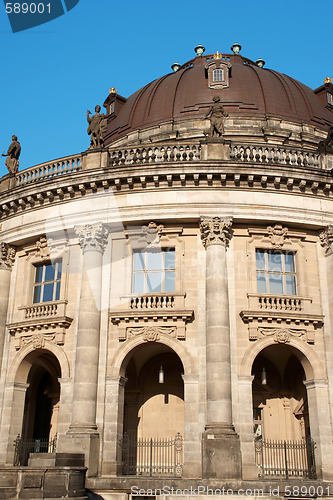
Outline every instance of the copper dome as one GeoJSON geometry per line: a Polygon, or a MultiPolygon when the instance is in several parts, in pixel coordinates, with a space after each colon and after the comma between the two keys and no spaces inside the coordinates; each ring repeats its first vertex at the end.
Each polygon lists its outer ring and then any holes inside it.
{"type": "Polygon", "coordinates": [[[215,95],[219,95],[225,109],[231,117],[267,118],[276,118],[294,122],[310,124],[325,129],[333,122],[333,112],[323,105],[320,99],[312,89],[288,76],[272,70],[258,67],[254,62],[239,55],[222,54],[222,59],[230,65],[229,87],[217,90],[208,86],[206,65],[213,60],[213,55],[199,56],[186,63],[175,73],[168,74],[150,83],[134,93],[127,99],[111,94],[104,103],[105,107],[115,100],[115,112],[108,117],[108,127],[105,139],[106,145],[134,130],[144,129],[164,122],[205,117],[215,95]]]}

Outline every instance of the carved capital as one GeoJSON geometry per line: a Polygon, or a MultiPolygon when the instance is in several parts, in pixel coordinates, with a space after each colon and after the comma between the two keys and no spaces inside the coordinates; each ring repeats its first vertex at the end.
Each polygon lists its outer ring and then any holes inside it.
{"type": "Polygon", "coordinates": [[[84,226],[77,226],[74,228],[76,233],[78,236],[80,245],[83,253],[90,251],[95,251],[99,252],[103,254],[105,250],[107,243],[108,236],[109,230],[101,223],[99,224],[93,224],[95,225],[88,224],[84,226]]]}
{"type": "Polygon", "coordinates": [[[2,269],[11,270],[14,262],[16,252],[14,248],[6,243],[2,242],[0,242],[0,269],[2,269]]]}
{"type": "Polygon", "coordinates": [[[324,249],[327,256],[332,254],[333,252],[333,225],[328,225],[325,230],[324,230],[319,234],[320,242],[321,245],[324,249]]]}
{"type": "Polygon", "coordinates": [[[272,245],[274,249],[281,249],[283,246],[288,233],[288,228],[281,225],[276,224],[275,226],[268,226],[267,229],[268,235],[272,245]]]}
{"type": "Polygon", "coordinates": [[[210,218],[205,218],[201,219],[200,225],[201,237],[204,247],[206,248],[210,245],[214,244],[218,244],[223,245],[227,247],[232,236],[232,219],[222,219],[218,217],[214,217],[210,218]]]}

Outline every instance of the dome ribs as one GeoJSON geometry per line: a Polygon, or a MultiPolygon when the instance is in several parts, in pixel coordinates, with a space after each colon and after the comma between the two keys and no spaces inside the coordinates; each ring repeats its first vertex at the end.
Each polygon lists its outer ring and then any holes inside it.
{"type": "Polygon", "coordinates": [[[251,65],[248,65],[255,74],[257,78],[261,89],[262,95],[263,104],[265,113],[265,116],[267,113],[267,109],[265,95],[262,83],[260,78],[258,72],[257,68],[251,65]]]}

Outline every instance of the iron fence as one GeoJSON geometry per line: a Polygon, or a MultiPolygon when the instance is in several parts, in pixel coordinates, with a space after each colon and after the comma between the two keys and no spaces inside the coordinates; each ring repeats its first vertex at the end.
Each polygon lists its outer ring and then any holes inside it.
{"type": "Polygon", "coordinates": [[[121,441],[122,453],[122,475],[149,476],[160,476],[179,477],[182,475],[183,455],[183,439],[179,432],[174,438],[142,438],[136,439],[126,434],[121,441]]]}
{"type": "Polygon", "coordinates": [[[14,442],[14,466],[24,466],[28,465],[28,461],[30,453],[52,453],[56,451],[56,436],[50,441],[43,439],[34,439],[26,440],[22,439],[20,435],[18,435],[14,442]]]}
{"type": "Polygon", "coordinates": [[[257,440],[255,444],[256,452],[256,461],[259,471],[259,477],[273,477],[282,479],[299,478],[303,478],[316,479],[316,469],[315,464],[314,443],[312,438],[300,441],[257,440]]]}

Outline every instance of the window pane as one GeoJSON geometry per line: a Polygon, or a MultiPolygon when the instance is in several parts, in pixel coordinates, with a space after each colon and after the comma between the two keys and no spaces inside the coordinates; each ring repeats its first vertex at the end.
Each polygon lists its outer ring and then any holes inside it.
{"type": "Polygon", "coordinates": [[[149,252],[147,256],[148,256],[147,269],[150,270],[161,270],[162,268],[162,252],[160,251],[158,252],[149,252]]]}
{"type": "Polygon", "coordinates": [[[161,292],[161,274],[159,273],[147,273],[147,292],[161,292]]]}
{"type": "Polygon", "coordinates": [[[56,289],[55,300],[59,300],[60,296],[60,282],[57,282],[56,285],[56,289]]]}
{"type": "Polygon", "coordinates": [[[293,276],[286,276],[286,294],[290,295],[294,295],[296,294],[295,277],[293,276]]]}
{"type": "Polygon", "coordinates": [[[285,271],[288,272],[294,272],[294,255],[292,254],[285,254],[285,271]]]}
{"type": "Polygon", "coordinates": [[[283,284],[282,275],[274,274],[270,274],[269,277],[269,293],[283,294],[283,284]]]}
{"type": "Polygon", "coordinates": [[[142,273],[136,273],[135,275],[134,273],[133,292],[136,293],[144,293],[144,274],[142,273]]]}
{"type": "Polygon", "coordinates": [[[166,292],[174,292],[175,290],[175,273],[173,272],[167,272],[165,273],[164,290],[166,292]]]}
{"type": "Polygon", "coordinates": [[[257,273],[257,292],[260,293],[266,293],[266,282],[265,275],[261,273],[257,273]]]}
{"type": "Polygon", "coordinates": [[[34,289],[33,303],[39,303],[40,301],[41,290],[41,286],[35,286],[34,289]]]}
{"type": "Polygon", "coordinates": [[[46,265],[45,268],[45,276],[44,281],[51,281],[55,279],[55,266],[51,265],[46,265]]]}
{"type": "Polygon", "coordinates": [[[273,253],[268,253],[268,267],[269,271],[282,271],[282,256],[281,254],[273,253]]]}
{"type": "Polygon", "coordinates": [[[43,296],[42,301],[44,302],[53,300],[53,295],[54,283],[50,283],[45,285],[44,284],[43,292],[43,296]]]}
{"type": "Polygon", "coordinates": [[[264,270],[265,268],[265,253],[257,250],[256,253],[256,269],[259,270],[264,270]]]}
{"type": "Polygon", "coordinates": [[[134,269],[137,270],[144,270],[144,253],[139,252],[135,252],[134,255],[134,269]]]}
{"type": "Polygon", "coordinates": [[[61,277],[62,267],[62,263],[61,261],[57,263],[57,274],[56,279],[60,279],[61,277]]]}
{"type": "Polygon", "coordinates": [[[175,251],[173,250],[168,251],[164,252],[165,258],[165,266],[164,264],[165,269],[175,269],[175,251]]]}
{"type": "Polygon", "coordinates": [[[42,281],[42,278],[43,266],[38,266],[37,268],[36,266],[35,281],[37,283],[38,283],[42,281]]]}

